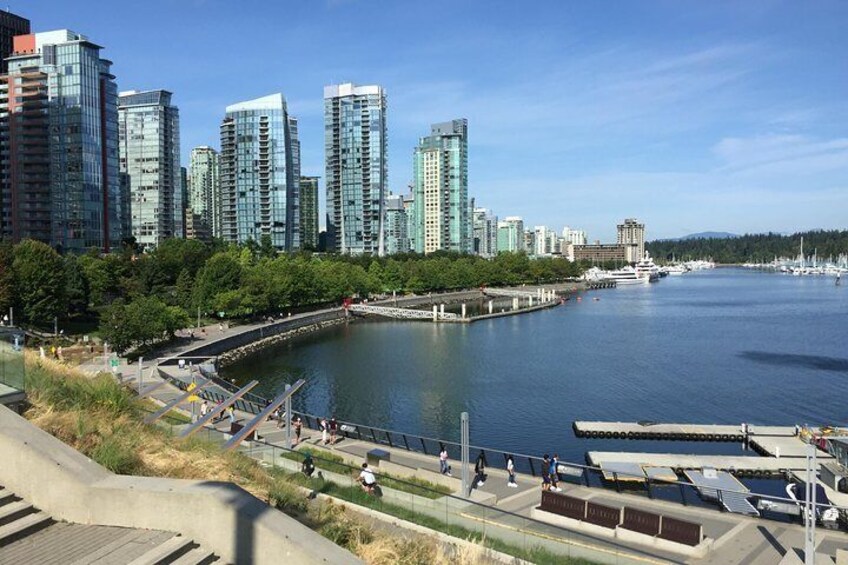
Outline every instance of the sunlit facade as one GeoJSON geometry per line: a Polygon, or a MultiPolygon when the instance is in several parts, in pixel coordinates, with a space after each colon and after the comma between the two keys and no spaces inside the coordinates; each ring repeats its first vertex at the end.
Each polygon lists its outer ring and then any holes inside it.
{"type": "Polygon", "coordinates": [[[384,254],[385,197],[387,192],[387,147],[386,96],[381,86],[358,86],[349,83],[324,87],[325,143],[325,177],[327,200],[327,247],[329,251],[351,254],[384,254]]]}
{"type": "Polygon", "coordinates": [[[221,237],[221,210],[219,156],[218,152],[210,146],[200,146],[192,149],[188,179],[188,205],[196,219],[195,233],[206,234],[216,237],[221,237]]]}
{"type": "Polygon", "coordinates": [[[286,102],[282,94],[274,94],[265,97],[228,106],[221,127],[220,182],[221,192],[221,237],[227,242],[244,243],[250,240],[260,242],[264,236],[269,236],[274,247],[281,251],[292,251],[300,248],[299,223],[299,207],[300,151],[297,133],[297,120],[288,114],[286,102]]]}

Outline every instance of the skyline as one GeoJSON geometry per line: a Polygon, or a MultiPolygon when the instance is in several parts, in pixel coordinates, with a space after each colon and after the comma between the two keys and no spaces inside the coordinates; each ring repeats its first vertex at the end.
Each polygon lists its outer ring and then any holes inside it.
{"type": "Polygon", "coordinates": [[[105,13],[95,2],[63,3],[37,0],[11,3],[8,9],[31,20],[35,32],[67,28],[89,36],[112,62],[119,90],[171,90],[181,115],[182,165],[187,166],[192,147],[205,144],[219,149],[218,126],[229,104],[282,91],[299,123],[304,175],[324,176],[322,87],[343,82],[381,85],[387,91],[389,190],[403,195],[412,177],[412,155],[418,139],[435,123],[461,117],[469,119],[469,195],[500,216],[521,215],[528,226],[581,227],[592,240],[612,241],[619,220],[635,216],[648,225],[648,239],[675,237],[698,231],[761,232],[843,227],[848,196],[848,141],[842,125],[848,115],[846,62],[838,58],[848,45],[839,28],[848,13],[848,5],[830,2],[796,6],[782,1],[740,5],[657,2],[619,5],[611,12],[599,6],[550,3],[530,14],[508,3],[449,4],[454,22],[476,22],[472,27],[443,25],[444,10],[412,5],[375,5],[343,0],[279,6],[250,2],[237,11],[220,1],[170,2],[159,0],[143,6],[117,6],[105,13]],[[343,42],[360,44],[363,49],[338,51],[343,42]]]}

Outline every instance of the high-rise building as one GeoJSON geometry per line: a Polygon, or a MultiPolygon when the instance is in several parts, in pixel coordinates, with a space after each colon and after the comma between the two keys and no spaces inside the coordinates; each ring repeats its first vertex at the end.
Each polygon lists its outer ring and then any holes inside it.
{"type": "Polygon", "coordinates": [[[186,236],[202,239],[204,235],[208,237],[221,237],[221,209],[220,186],[219,153],[210,146],[200,146],[192,149],[190,160],[190,169],[188,177],[188,207],[192,212],[186,216],[193,215],[192,221],[193,225],[192,236],[186,236]]]}
{"type": "Polygon", "coordinates": [[[132,235],[142,248],[154,248],[167,238],[184,237],[183,212],[183,189],[180,162],[179,112],[177,107],[171,104],[172,93],[163,90],[121,92],[118,98],[120,171],[127,174],[129,182],[132,235]]]}
{"type": "Polygon", "coordinates": [[[618,224],[617,229],[617,243],[626,247],[626,260],[629,262],[635,262],[640,260],[644,257],[645,249],[645,225],[632,218],[627,218],[622,224],[618,224]]]}
{"type": "Polygon", "coordinates": [[[585,230],[575,230],[567,226],[562,229],[562,236],[565,241],[573,245],[585,245],[587,242],[587,236],[585,230]]]}
{"type": "Polygon", "coordinates": [[[507,217],[498,223],[497,248],[498,252],[516,252],[525,250],[524,243],[524,227],[523,218],[516,216],[507,217]]]}
{"type": "Polygon", "coordinates": [[[279,250],[292,251],[300,247],[298,206],[300,169],[296,119],[289,115],[284,96],[280,93],[228,106],[221,127],[220,182],[221,204],[221,237],[227,242],[244,243],[250,240],[260,242],[263,236],[269,236],[273,246],[279,250]]]}
{"type": "Polygon", "coordinates": [[[555,231],[545,226],[535,226],[534,231],[533,246],[533,250],[532,254],[538,257],[545,257],[560,252],[557,248],[557,236],[555,231]]]}
{"type": "Polygon", "coordinates": [[[25,35],[30,34],[30,21],[20,16],[14,14],[8,11],[0,11],[0,74],[6,74],[8,71],[8,64],[6,60],[13,52],[13,37],[20,35],[25,35]]]}
{"type": "Polygon", "coordinates": [[[451,121],[432,125],[430,135],[420,138],[414,157],[414,181],[416,237],[416,252],[429,253],[440,250],[468,253],[472,250],[469,238],[469,219],[467,152],[467,119],[456,119],[451,121]]]}
{"type": "Polygon", "coordinates": [[[485,208],[475,208],[473,214],[473,252],[483,257],[492,257],[498,254],[498,217],[489,210],[485,208]]]}
{"type": "Polygon", "coordinates": [[[385,236],[385,250],[387,255],[391,255],[401,253],[407,253],[410,251],[408,231],[408,223],[407,214],[404,204],[404,197],[400,195],[394,195],[390,194],[387,198],[386,205],[385,236]]]}
{"type": "Polygon", "coordinates": [[[0,113],[7,133],[0,142],[2,166],[2,234],[15,240],[30,238],[41,240],[61,250],[80,252],[93,247],[106,251],[121,244],[123,216],[119,174],[118,146],[117,88],[111,70],[111,62],[100,57],[101,48],[80,34],[67,30],[15,36],[13,43],[13,53],[7,60],[9,72],[0,79],[0,113]]]}
{"type": "Polygon", "coordinates": [[[402,196],[402,203],[405,215],[407,225],[406,230],[408,242],[408,251],[411,252],[416,249],[416,243],[418,235],[416,230],[415,217],[415,207],[414,190],[411,185],[408,187],[409,193],[402,196]]]}
{"type": "Polygon", "coordinates": [[[387,160],[386,96],[381,86],[359,86],[348,83],[324,87],[325,163],[327,241],[328,251],[352,254],[370,253],[382,255],[384,251],[384,210],[388,179],[387,160]]]}
{"type": "Polygon", "coordinates": [[[300,179],[300,229],[301,247],[305,249],[317,250],[319,243],[318,239],[319,233],[319,177],[315,176],[302,176],[300,179]]]}

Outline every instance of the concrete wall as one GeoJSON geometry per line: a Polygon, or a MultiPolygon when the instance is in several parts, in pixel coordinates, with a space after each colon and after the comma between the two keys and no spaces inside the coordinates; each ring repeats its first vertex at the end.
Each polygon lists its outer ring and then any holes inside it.
{"type": "Polygon", "coordinates": [[[299,315],[233,335],[224,337],[209,343],[202,344],[192,348],[181,351],[178,356],[186,357],[191,356],[215,356],[269,337],[321,322],[342,319],[346,316],[342,307],[330,310],[324,310],[306,315],[299,315]]]}
{"type": "Polygon", "coordinates": [[[4,407],[0,408],[0,483],[57,519],[77,523],[163,530],[180,533],[219,555],[225,562],[263,564],[294,563],[344,563],[359,562],[354,556],[286,515],[272,508],[232,483],[179,480],[115,475],[4,407]]]}

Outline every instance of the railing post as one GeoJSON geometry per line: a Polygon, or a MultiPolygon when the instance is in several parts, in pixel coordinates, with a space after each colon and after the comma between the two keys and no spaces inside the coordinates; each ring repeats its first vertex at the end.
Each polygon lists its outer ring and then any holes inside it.
{"type": "Polygon", "coordinates": [[[402,437],[406,448],[409,452],[410,448],[407,439],[406,435],[402,433],[402,437]]]}
{"type": "Polygon", "coordinates": [[[461,477],[462,495],[466,498],[470,496],[469,471],[469,445],[470,441],[469,434],[469,418],[467,412],[461,412],[461,477]]]}
{"type": "MultiPolygon", "coordinates": [[[[291,414],[291,394],[286,398],[284,407],[285,413],[285,448],[289,451],[292,447],[291,423],[292,419],[291,414]]],[[[286,384],[285,389],[287,391],[291,388],[291,384],[286,384]]]]}
{"type": "Polygon", "coordinates": [[[394,447],[394,446],[391,439],[390,432],[388,431],[386,431],[386,436],[390,447],[394,447]]]}

